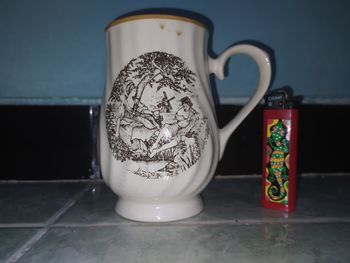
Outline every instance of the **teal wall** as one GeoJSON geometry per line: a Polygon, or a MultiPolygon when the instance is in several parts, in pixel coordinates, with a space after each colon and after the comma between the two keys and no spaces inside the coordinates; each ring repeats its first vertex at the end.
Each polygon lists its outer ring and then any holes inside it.
{"type": "MultiPolygon", "coordinates": [[[[146,1],[104,0],[35,0],[31,1],[21,0],[0,0],[0,104],[82,104],[99,103],[103,92],[106,66],[104,28],[113,19],[128,12],[146,8],[168,7],[184,9],[202,14],[210,19],[214,26],[212,51],[217,55],[227,47],[240,41],[258,41],[272,49],[275,57],[276,67],[272,89],[286,85],[293,87],[296,94],[305,96],[307,102],[320,102],[350,103],[349,75],[350,48],[350,1],[331,0],[265,0],[226,0],[206,1],[184,0],[172,1],[150,0],[146,1]]],[[[223,102],[235,104],[235,98],[247,97],[253,90],[257,78],[256,66],[248,58],[241,56],[229,61],[229,75],[226,80],[217,82],[217,91],[223,102]]]]}

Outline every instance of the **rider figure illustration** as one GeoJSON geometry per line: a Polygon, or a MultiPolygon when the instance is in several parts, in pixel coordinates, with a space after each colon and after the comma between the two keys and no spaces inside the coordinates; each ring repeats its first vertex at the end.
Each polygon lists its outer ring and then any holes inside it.
{"type": "Polygon", "coordinates": [[[149,156],[152,157],[159,152],[168,149],[177,145],[178,143],[177,135],[185,135],[184,130],[189,131],[194,124],[196,119],[196,111],[192,107],[193,105],[189,97],[186,96],[181,99],[181,107],[177,111],[175,115],[175,122],[170,124],[165,124],[160,130],[156,140],[151,147],[149,156]],[[166,140],[167,142],[160,146],[159,144],[162,139],[166,140]]]}

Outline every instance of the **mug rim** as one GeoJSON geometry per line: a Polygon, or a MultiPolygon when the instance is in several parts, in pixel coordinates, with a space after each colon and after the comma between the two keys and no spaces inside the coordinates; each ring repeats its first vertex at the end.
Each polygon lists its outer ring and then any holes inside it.
{"type": "Polygon", "coordinates": [[[205,29],[209,28],[203,23],[195,19],[190,18],[183,16],[176,15],[160,14],[141,14],[139,15],[134,15],[118,18],[109,23],[105,29],[105,31],[109,30],[111,28],[120,24],[128,22],[137,20],[150,19],[160,19],[177,20],[179,21],[191,23],[201,27],[205,29]]]}

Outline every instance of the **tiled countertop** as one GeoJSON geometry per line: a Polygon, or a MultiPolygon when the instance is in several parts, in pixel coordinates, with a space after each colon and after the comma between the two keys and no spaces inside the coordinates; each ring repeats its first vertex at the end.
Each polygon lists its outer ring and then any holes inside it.
{"type": "Polygon", "coordinates": [[[256,178],[244,178],[214,179],[203,193],[205,208],[201,214],[185,220],[168,223],[144,223],[129,221],[118,216],[114,211],[116,197],[101,181],[87,182],[58,182],[0,183],[0,262],[133,262],[150,262],[154,263],[161,262],[283,262],[350,262],[350,177],[334,176],[314,176],[299,179],[297,211],[291,214],[260,208],[260,180],[256,178]]]}

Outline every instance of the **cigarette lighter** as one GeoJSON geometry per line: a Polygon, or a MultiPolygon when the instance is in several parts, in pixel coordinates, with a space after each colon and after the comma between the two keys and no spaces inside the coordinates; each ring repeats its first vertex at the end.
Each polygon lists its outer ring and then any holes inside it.
{"type": "Polygon", "coordinates": [[[297,140],[298,118],[298,110],[293,108],[293,104],[286,90],[280,89],[268,94],[265,98],[265,108],[263,112],[263,143],[262,186],[262,195],[261,202],[263,207],[289,212],[294,211],[296,206],[296,184],[297,162],[297,140]]]}

